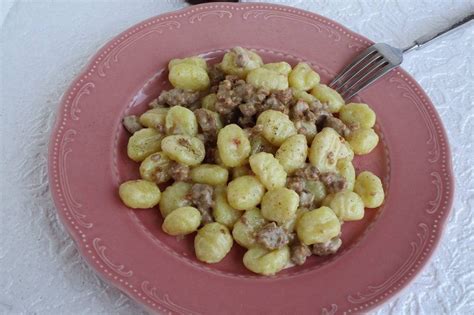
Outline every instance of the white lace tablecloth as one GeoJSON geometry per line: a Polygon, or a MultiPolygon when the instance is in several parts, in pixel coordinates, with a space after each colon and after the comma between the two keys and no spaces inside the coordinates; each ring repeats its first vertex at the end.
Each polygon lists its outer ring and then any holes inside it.
{"type": "MultiPolygon", "coordinates": [[[[0,220],[0,314],[138,314],[145,313],[140,306],[97,277],[79,256],[71,240],[59,222],[49,193],[47,175],[47,147],[51,128],[61,95],[92,54],[109,39],[126,28],[146,18],[185,6],[184,1],[172,0],[141,1],[123,0],[68,0],[56,1],[36,0],[30,1],[0,0],[2,25],[0,42],[1,62],[1,98],[0,117],[1,121],[0,220]]],[[[474,22],[468,27],[406,57],[403,67],[416,78],[428,93],[442,118],[450,139],[456,177],[456,195],[453,209],[441,243],[430,263],[411,285],[397,297],[372,313],[381,314],[474,314],[474,143],[474,22]]],[[[419,36],[449,24],[474,10],[474,2],[470,0],[388,0],[382,1],[330,0],[298,1],[274,1],[326,15],[375,41],[384,41],[397,46],[405,46],[419,36]]]]}

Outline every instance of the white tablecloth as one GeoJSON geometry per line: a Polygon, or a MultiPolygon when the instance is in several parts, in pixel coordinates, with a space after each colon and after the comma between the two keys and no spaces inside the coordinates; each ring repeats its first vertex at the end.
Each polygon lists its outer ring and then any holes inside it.
{"type": "MultiPolygon", "coordinates": [[[[52,123],[61,95],[92,54],[111,37],[128,27],[146,18],[185,6],[184,1],[81,0],[57,1],[37,0],[29,1],[1,0],[1,100],[0,117],[1,121],[0,226],[0,313],[11,314],[139,314],[144,312],[139,306],[114,288],[100,280],[82,260],[58,220],[49,193],[47,177],[47,146],[52,123]]],[[[453,210],[441,243],[430,263],[414,282],[397,297],[374,312],[380,314],[466,314],[474,312],[474,215],[474,31],[474,22],[468,27],[406,57],[403,67],[417,79],[428,93],[440,114],[447,129],[453,154],[456,177],[456,196],[453,210]]],[[[423,0],[347,1],[339,0],[289,1],[273,1],[295,6],[325,15],[376,41],[384,41],[397,46],[405,46],[419,36],[450,23],[474,10],[474,2],[470,0],[423,0]]]]}

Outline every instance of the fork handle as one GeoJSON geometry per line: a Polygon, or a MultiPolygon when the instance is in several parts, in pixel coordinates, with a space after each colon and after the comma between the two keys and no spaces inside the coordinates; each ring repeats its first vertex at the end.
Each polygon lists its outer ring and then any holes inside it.
{"type": "Polygon", "coordinates": [[[403,49],[402,49],[404,53],[409,51],[418,49],[423,47],[427,45],[433,40],[441,37],[451,32],[474,19],[474,13],[471,13],[471,14],[467,16],[461,20],[438,32],[433,34],[429,34],[422,36],[419,38],[415,40],[413,44],[403,49]]]}

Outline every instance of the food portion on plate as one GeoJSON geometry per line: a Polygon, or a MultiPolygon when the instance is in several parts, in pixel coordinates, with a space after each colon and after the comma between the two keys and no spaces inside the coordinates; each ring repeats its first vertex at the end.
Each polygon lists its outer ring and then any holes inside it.
{"type": "Polygon", "coordinates": [[[236,243],[248,250],[243,257],[245,267],[256,274],[272,275],[291,265],[302,265],[310,255],[326,256],[336,253],[342,243],[340,236],[343,223],[363,219],[365,208],[377,208],[384,202],[384,192],[381,180],[371,172],[365,170],[356,176],[352,160],[355,155],[368,154],[378,145],[379,137],[373,129],[377,116],[366,103],[346,103],[336,91],[320,83],[320,76],[306,63],[299,63],[293,67],[285,61],[265,64],[259,54],[241,47],[235,47],[226,53],[219,64],[209,66],[205,59],[197,56],[181,59],[174,59],[169,62],[169,80],[174,88],[168,91],[163,91],[158,98],[150,103],[150,109],[139,116],[128,116],[123,119],[124,126],[132,134],[128,141],[127,152],[130,159],[139,163],[140,179],[128,181],[120,185],[119,194],[124,204],[132,209],[144,209],[158,207],[164,219],[162,226],[164,232],[173,236],[184,236],[195,232],[194,246],[197,259],[208,264],[220,262],[236,243]],[[168,185],[161,192],[159,186],[168,185]]]}

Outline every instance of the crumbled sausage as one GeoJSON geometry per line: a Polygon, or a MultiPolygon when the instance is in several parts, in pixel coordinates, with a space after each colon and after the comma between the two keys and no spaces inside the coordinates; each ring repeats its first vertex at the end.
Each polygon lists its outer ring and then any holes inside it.
{"type": "Polygon", "coordinates": [[[234,85],[233,89],[236,96],[241,99],[241,102],[248,102],[252,97],[255,93],[255,89],[252,85],[247,83],[243,80],[237,80],[234,85]]]}
{"type": "Polygon", "coordinates": [[[219,82],[225,79],[225,74],[221,69],[218,63],[213,65],[209,66],[208,73],[210,80],[211,87],[212,86],[218,85],[219,82]]]}
{"type": "Polygon", "coordinates": [[[290,258],[293,263],[297,265],[301,265],[305,263],[307,257],[311,256],[311,251],[309,247],[298,240],[296,240],[290,247],[290,258]]]}
{"type": "Polygon", "coordinates": [[[295,176],[300,177],[307,180],[318,180],[319,176],[319,171],[316,167],[312,165],[307,163],[306,165],[301,168],[295,171],[295,176]]]}
{"type": "Polygon", "coordinates": [[[335,237],[324,243],[317,243],[313,245],[313,249],[312,250],[313,254],[320,256],[324,256],[336,253],[342,244],[342,240],[338,237],[335,237]]]}
{"type": "Polygon", "coordinates": [[[215,117],[205,109],[199,108],[194,111],[197,121],[201,129],[206,137],[207,142],[213,142],[216,140],[217,136],[217,131],[218,129],[216,117],[215,117]]]}
{"type": "Polygon", "coordinates": [[[242,99],[238,97],[233,89],[233,83],[234,81],[232,76],[226,76],[226,79],[220,82],[218,89],[216,94],[217,98],[215,106],[217,112],[223,115],[231,113],[234,109],[234,108],[240,104],[242,99]]]}
{"type": "Polygon", "coordinates": [[[299,206],[302,207],[308,207],[308,208],[312,207],[314,200],[315,196],[311,193],[307,191],[301,191],[303,192],[299,193],[299,206]]]}
{"type": "Polygon", "coordinates": [[[214,164],[218,164],[218,151],[216,147],[209,147],[207,148],[206,149],[206,153],[204,161],[205,163],[214,164]]]}
{"type": "Polygon", "coordinates": [[[276,97],[278,101],[287,106],[289,106],[293,99],[293,91],[291,88],[287,88],[289,89],[279,90],[274,92],[274,94],[276,97]]]}
{"type": "Polygon", "coordinates": [[[254,126],[256,122],[256,120],[254,117],[248,116],[243,116],[238,118],[238,123],[241,127],[246,128],[254,126]]]}
{"type": "Polygon", "coordinates": [[[292,190],[293,190],[299,194],[300,194],[304,191],[305,185],[305,179],[301,177],[297,176],[287,177],[287,182],[286,187],[292,190]]]}
{"type": "Polygon", "coordinates": [[[170,106],[176,106],[178,105],[186,107],[191,107],[195,106],[198,102],[200,97],[200,92],[196,91],[192,91],[184,90],[179,88],[175,88],[170,90],[161,92],[160,96],[158,98],[158,104],[166,104],[170,106]]]}
{"type": "Polygon", "coordinates": [[[338,133],[342,136],[346,138],[349,136],[351,131],[349,127],[344,124],[341,120],[337,118],[332,116],[328,116],[324,121],[323,126],[332,128],[338,133]]]}
{"type": "Polygon", "coordinates": [[[256,241],[260,244],[266,248],[270,250],[278,249],[289,243],[289,238],[287,232],[283,228],[278,226],[274,221],[264,226],[257,232],[256,237],[256,241]]]}
{"type": "Polygon", "coordinates": [[[319,178],[325,185],[329,193],[336,193],[343,190],[347,188],[347,183],[345,178],[341,175],[337,173],[333,172],[326,172],[328,173],[324,173],[320,174],[319,178]]]}
{"type": "Polygon", "coordinates": [[[123,125],[128,132],[132,134],[138,131],[144,127],[140,124],[138,117],[134,115],[130,115],[123,118],[123,125]]]}
{"type": "Polygon", "coordinates": [[[169,173],[169,174],[173,180],[178,181],[188,181],[190,178],[190,168],[186,165],[181,164],[177,162],[172,162],[170,166],[169,173]]]}
{"type": "Polygon", "coordinates": [[[214,221],[211,214],[211,209],[213,205],[213,192],[214,190],[212,186],[205,184],[194,184],[191,189],[191,201],[200,212],[201,212],[203,224],[209,223],[214,221]]]}
{"type": "Polygon", "coordinates": [[[285,114],[289,114],[289,110],[288,106],[279,101],[275,94],[271,94],[265,101],[264,107],[265,105],[265,110],[274,110],[279,111],[285,114]]]}

